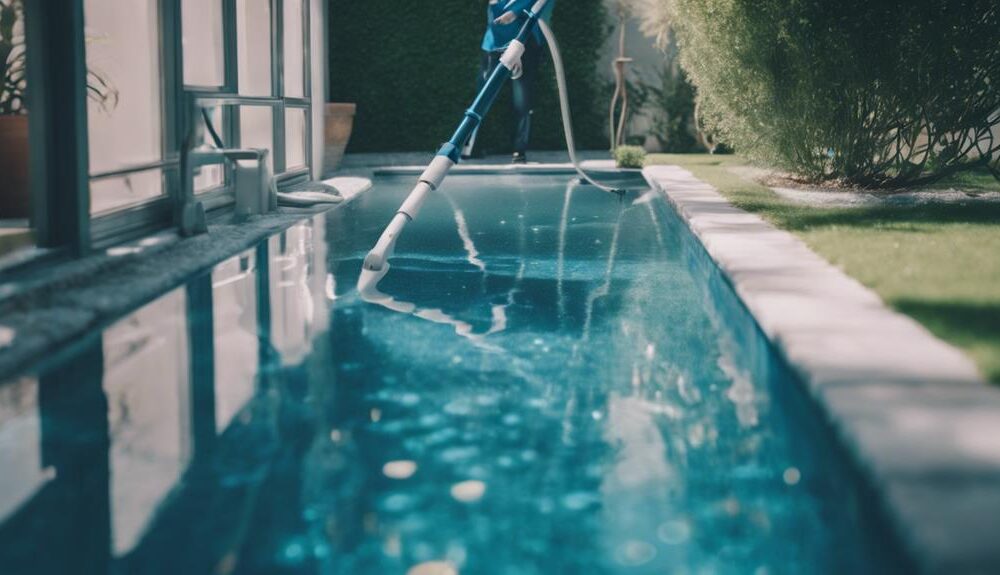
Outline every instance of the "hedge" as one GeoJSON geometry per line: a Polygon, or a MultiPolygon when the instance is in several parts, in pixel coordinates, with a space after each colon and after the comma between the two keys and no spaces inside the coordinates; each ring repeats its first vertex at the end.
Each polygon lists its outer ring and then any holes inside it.
{"type": "Polygon", "coordinates": [[[1000,2],[990,0],[656,0],[672,7],[684,66],[698,90],[707,122],[741,153],[790,170],[809,180],[834,180],[867,187],[895,187],[928,183],[961,170],[988,165],[1000,177],[1000,137],[1000,112],[1000,2]]]}
{"type": "MultiPolygon", "coordinates": [[[[450,136],[474,96],[481,55],[480,46],[486,22],[486,0],[442,0],[435,2],[402,2],[398,0],[330,0],[330,67],[331,101],[358,103],[358,110],[349,152],[432,151],[450,136]]],[[[560,0],[555,7],[552,24],[565,60],[578,147],[595,149],[607,147],[606,123],[607,83],[598,67],[605,40],[611,29],[603,0],[560,0]]],[[[564,147],[555,81],[550,59],[544,58],[537,85],[532,149],[560,149],[564,147]]],[[[510,91],[508,87],[497,102],[480,133],[481,148],[498,153],[511,151],[510,91]]]]}

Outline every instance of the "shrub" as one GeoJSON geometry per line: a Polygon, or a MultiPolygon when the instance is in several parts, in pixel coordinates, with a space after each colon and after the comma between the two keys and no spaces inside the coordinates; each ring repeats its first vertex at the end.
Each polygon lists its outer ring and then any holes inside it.
{"type": "Polygon", "coordinates": [[[618,146],[614,152],[614,157],[618,168],[640,168],[644,167],[646,153],[644,149],[638,146],[618,146]]]}
{"type": "Polygon", "coordinates": [[[681,46],[683,64],[698,90],[706,123],[743,154],[791,170],[810,180],[836,180],[867,187],[893,187],[926,183],[963,170],[986,165],[1000,178],[1000,5],[994,0],[681,0],[657,0],[669,5],[681,46]]]}
{"type": "Polygon", "coordinates": [[[663,145],[663,151],[670,153],[688,153],[702,151],[706,149],[701,140],[695,119],[696,107],[695,103],[696,93],[694,86],[690,82],[685,71],[678,64],[678,52],[676,43],[670,42],[666,47],[664,53],[665,60],[661,76],[661,87],[656,94],[659,112],[654,121],[654,128],[663,145]]]}
{"type": "MultiPolygon", "coordinates": [[[[330,100],[358,103],[355,128],[349,152],[433,150],[450,136],[475,95],[476,79],[480,65],[480,46],[486,23],[486,1],[444,0],[437,2],[401,2],[397,0],[330,0],[330,100]]],[[[606,125],[608,92],[601,65],[602,48],[611,28],[603,0],[558,0],[554,11],[552,25],[563,53],[577,139],[581,148],[607,149],[606,125]]],[[[532,147],[539,149],[564,149],[564,145],[556,86],[549,57],[544,54],[537,81],[532,147]]],[[[498,152],[511,150],[510,90],[506,88],[487,118],[479,135],[480,148],[498,152]]]]}

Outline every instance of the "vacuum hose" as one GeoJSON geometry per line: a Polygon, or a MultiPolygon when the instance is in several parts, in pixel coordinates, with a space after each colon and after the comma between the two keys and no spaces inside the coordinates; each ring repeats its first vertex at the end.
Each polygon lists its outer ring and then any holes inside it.
{"type": "Polygon", "coordinates": [[[553,63],[556,75],[562,119],[567,149],[572,165],[581,178],[590,184],[606,192],[620,193],[620,190],[608,187],[597,182],[583,170],[577,158],[573,131],[565,72],[561,55],[556,38],[549,25],[543,20],[539,19],[538,24],[547,42],[553,63]]]}

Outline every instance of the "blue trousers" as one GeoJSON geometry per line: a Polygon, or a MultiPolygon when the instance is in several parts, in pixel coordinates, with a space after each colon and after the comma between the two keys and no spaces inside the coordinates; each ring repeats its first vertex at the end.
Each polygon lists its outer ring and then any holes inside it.
{"type": "MultiPolygon", "coordinates": [[[[513,135],[513,151],[524,154],[527,150],[529,145],[531,132],[531,120],[533,112],[535,83],[540,63],[543,46],[535,41],[530,41],[526,46],[525,52],[522,57],[522,76],[515,80],[511,80],[512,90],[512,108],[514,116],[513,135]]],[[[498,65],[502,51],[482,53],[481,67],[477,83],[477,91],[482,89],[492,72],[498,65]]],[[[471,135],[462,154],[472,156],[478,130],[471,135]]]]}

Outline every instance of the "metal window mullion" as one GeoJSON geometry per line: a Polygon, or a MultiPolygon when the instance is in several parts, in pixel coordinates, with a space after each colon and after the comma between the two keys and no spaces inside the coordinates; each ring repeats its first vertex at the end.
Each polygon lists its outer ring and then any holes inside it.
{"type": "Polygon", "coordinates": [[[283,101],[284,93],[284,0],[273,0],[272,7],[272,92],[279,100],[278,104],[272,108],[273,143],[273,155],[272,162],[274,173],[279,175],[286,170],[286,147],[284,105],[283,101]]]}
{"type": "MultiPolygon", "coordinates": [[[[176,157],[178,167],[184,139],[194,118],[189,117],[190,110],[186,104],[188,96],[183,83],[182,7],[181,0],[160,0],[160,35],[162,78],[161,82],[163,146],[162,153],[164,158],[176,157]]],[[[186,195],[191,194],[191,186],[185,181],[186,175],[179,169],[167,169],[164,174],[163,182],[167,197],[170,199],[173,225],[180,226],[184,206],[187,201],[186,195]]]]}
{"type": "Polygon", "coordinates": [[[285,107],[284,103],[280,103],[273,107],[273,118],[274,136],[273,140],[274,152],[273,165],[275,174],[283,174],[287,168],[286,154],[285,111],[285,107]]]}
{"type": "Polygon", "coordinates": [[[272,70],[272,96],[279,98],[284,98],[284,33],[283,24],[284,20],[283,13],[284,0],[272,0],[271,6],[272,8],[271,18],[272,22],[272,44],[271,48],[272,70]]]}
{"type": "Polygon", "coordinates": [[[223,92],[238,93],[239,87],[238,33],[238,24],[236,0],[223,0],[223,23],[224,83],[223,92]]]}
{"type": "Polygon", "coordinates": [[[80,256],[88,251],[90,242],[88,125],[87,110],[85,23],[83,0],[25,0],[28,87],[27,106],[31,111],[30,132],[30,166],[32,215],[38,236],[38,246],[44,248],[66,247],[72,255],[80,256]]]}
{"type": "Polygon", "coordinates": [[[310,171],[313,164],[313,138],[311,105],[312,89],[312,60],[311,56],[312,32],[310,23],[311,19],[311,0],[302,0],[303,10],[303,26],[302,30],[303,48],[303,68],[302,72],[304,81],[303,94],[308,103],[305,110],[305,127],[303,136],[305,140],[304,151],[304,164],[310,171]]]}
{"type": "Polygon", "coordinates": [[[241,105],[260,106],[277,104],[281,99],[269,96],[243,96],[229,93],[193,92],[189,91],[189,95],[193,96],[199,100],[217,105],[241,105]]]}
{"type": "Polygon", "coordinates": [[[303,65],[303,95],[306,99],[311,98],[312,77],[311,60],[311,37],[312,33],[310,25],[311,5],[310,0],[302,0],[302,15],[303,65]]]}
{"type": "Polygon", "coordinates": [[[91,181],[115,178],[145,172],[153,171],[159,169],[165,169],[179,166],[180,160],[175,158],[156,161],[143,164],[139,164],[120,169],[92,174],[89,176],[91,181]]]}

